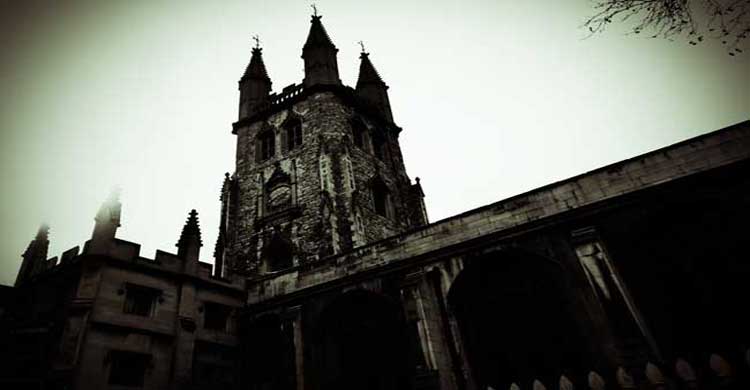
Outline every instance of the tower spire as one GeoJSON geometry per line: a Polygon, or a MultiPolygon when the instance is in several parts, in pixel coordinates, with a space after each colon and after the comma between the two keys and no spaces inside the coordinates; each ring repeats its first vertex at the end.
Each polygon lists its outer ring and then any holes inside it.
{"type": "Polygon", "coordinates": [[[337,62],[337,54],[338,50],[333,43],[321,22],[322,16],[317,14],[317,9],[313,5],[314,13],[311,17],[311,25],[307,39],[303,47],[302,57],[305,63],[305,72],[304,85],[309,87],[316,84],[341,85],[339,77],[337,62]]]}
{"type": "Polygon", "coordinates": [[[384,82],[372,63],[369,58],[369,53],[365,52],[364,45],[361,40],[359,43],[362,50],[360,56],[360,65],[358,78],[355,90],[360,97],[375,107],[388,121],[393,122],[393,118],[387,91],[389,87],[384,82]]]}
{"type": "Polygon", "coordinates": [[[239,82],[240,96],[240,110],[239,115],[240,119],[250,116],[258,111],[262,108],[262,104],[266,102],[271,90],[272,83],[268,75],[262,56],[262,49],[260,45],[260,39],[257,34],[252,37],[255,43],[253,47],[250,61],[242,77],[239,82]]]}

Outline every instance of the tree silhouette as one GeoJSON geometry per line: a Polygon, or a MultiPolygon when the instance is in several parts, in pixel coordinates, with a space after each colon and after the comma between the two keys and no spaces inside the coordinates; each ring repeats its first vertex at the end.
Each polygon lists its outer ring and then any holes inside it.
{"type": "Polygon", "coordinates": [[[750,34],[750,0],[594,0],[594,14],[584,24],[592,34],[603,32],[612,21],[623,22],[630,20],[637,20],[630,31],[635,34],[647,34],[653,38],[665,38],[672,40],[677,37],[686,38],[691,45],[697,45],[707,39],[717,39],[726,47],[728,54],[733,56],[743,52],[742,48],[750,34]]]}

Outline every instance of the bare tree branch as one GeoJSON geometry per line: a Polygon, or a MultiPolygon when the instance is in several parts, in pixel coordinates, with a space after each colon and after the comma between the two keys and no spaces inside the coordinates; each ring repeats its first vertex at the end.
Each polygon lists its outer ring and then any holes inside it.
{"type": "Polygon", "coordinates": [[[743,52],[742,48],[750,34],[750,0],[594,0],[594,14],[584,23],[591,35],[603,32],[612,21],[621,22],[635,20],[631,32],[635,34],[647,33],[653,38],[666,38],[671,40],[682,35],[692,45],[696,45],[708,38],[720,40],[731,56],[743,52]]]}

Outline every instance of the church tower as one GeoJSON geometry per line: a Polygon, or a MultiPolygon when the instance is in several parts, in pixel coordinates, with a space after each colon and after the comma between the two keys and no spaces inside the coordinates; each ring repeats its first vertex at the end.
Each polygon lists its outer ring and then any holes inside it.
{"type": "Polygon", "coordinates": [[[283,88],[281,92],[271,94],[271,83],[263,62],[261,49],[256,45],[245,73],[240,81],[240,119],[232,125],[237,138],[235,173],[226,177],[221,195],[222,206],[220,231],[215,253],[217,266],[223,275],[229,272],[253,276],[281,270],[322,259],[405,231],[428,223],[419,180],[413,184],[406,173],[399,143],[400,128],[393,121],[386,85],[371,63],[368,53],[361,53],[360,73],[355,89],[342,84],[338,74],[337,49],[325,30],[319,15],[314,15],[302,52],[305,68],[304,81],[283,88]]]}

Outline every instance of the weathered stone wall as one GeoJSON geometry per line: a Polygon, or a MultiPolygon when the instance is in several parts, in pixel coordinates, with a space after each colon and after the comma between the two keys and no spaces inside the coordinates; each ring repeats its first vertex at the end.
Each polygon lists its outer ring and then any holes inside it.
{"type": "MultiPolygon", "coordinates": [[[[405,172],[396,137],[388,133],[388,152],[383,162],[375,157],[370,149],[363,150],[353,145],[351,130],[351,120],[355,114],[354,109],[344,103],[333,92],[315,93],[285,110],[237,130],[237,165],[233,179],[237,187],[237,208],[234,222],[230,229],[230,251],[235,262],[247,262],[250,272],[261,272],[269,270],[263,265],[264,249],[274,234],[281,234],[294,245],[294,265],[303,264],[366,244],[403,231],[409,226],[406,200],[410,184],[405,172]],[[291,189],[291,203],[286,211],[269,213],[269,180],[287,176],[291,189]],[[375,214],[370,183],[377,176],[385,183],[390,192],[393,211],[388,218],[375,214]],[[287,151],[284,123],[291,118],[298,118],[302,124],[302,145],[287,151]],[[258,161],[257,135],[271,130],[275,135],[275,155],[264,161],[258,161]]],[[[359,117],[367,124],[369,131],[385,133],[387,129],[377,128],[366,118],[359,117]]]]}
{"type": "Polygon", "coordinates": [[[155,334],[145,334],[138,332],[125,332],[109,328],[94,327],[87,331],[85,342],[77,369],[78,378],[75,388],[82,390],[111,388],[108,384],[111,364],[111,351],[127,351],[151,355],[152,364],[144,377],[144,390],[168,388],[171,382],[172,342],[170,338],[155,334]]]}
{"type": "Polygon", "coordinates": [[[550,185],[434,223],[407,235],[395,236],[328,259],[317,266],[300,269],[294,269],[271,278],[265,278],[252,286],[249,292],[249,303],[256,303],[377,268],[405,261],[457,245],[463,245],[486,236],[526,226],[539,221],[598,204],[625,195],[638,192],[702,172],[709,171],[750,158],[750,121],[741,124],[659,150],[550,185]]]}

